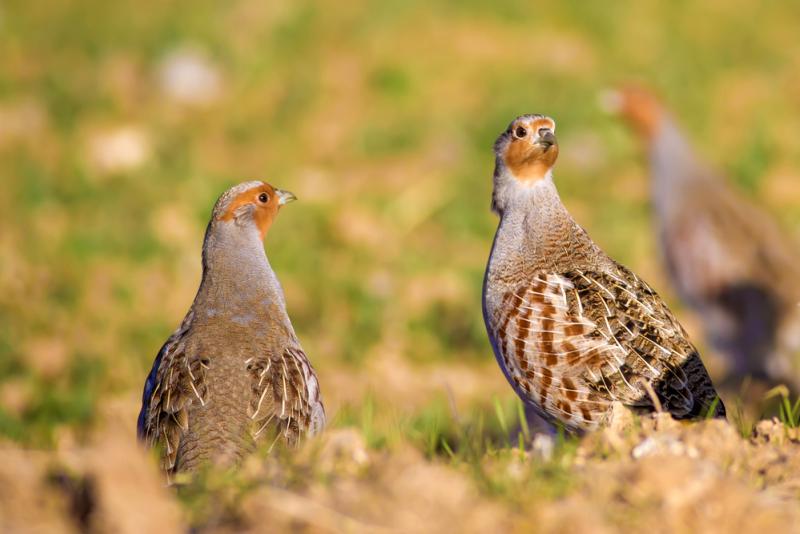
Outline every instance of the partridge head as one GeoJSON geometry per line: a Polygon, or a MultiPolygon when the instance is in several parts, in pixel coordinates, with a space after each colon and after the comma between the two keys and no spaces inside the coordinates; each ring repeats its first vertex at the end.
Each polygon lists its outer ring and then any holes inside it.
{"type": "Polygon", "coordinates": [[[296,196],[290,192],[275,188],[268,183],[256,181],[243,183],[231,188],[220,197],[213,210],[212,225],[231,223],[244,231],[257,231],[261,240],[263,240],[273,223],[281,207],[290,202],[296,200],[296,196]]]}
{"type": "Polygon", "coordinates": [[[617,89],[606,91],[601,97],[601,104],[610,112],[616,113],[624,119],[643,141],[651,141],[657,134],[662,123],[665,119],[666,113],[659,99],[650,91],[638,85],[628,84],[617,89]]]}
{"type": "Polygon", "coordinates": [[[559,150],[555,135],[555,120],[542,115],[524,115],[513,121],[506,130],[497,140],[495,144],[496,167],[494,177],[494,188],[492,208],[496,213],[500,214],[509,201],[522,190],[529,189],[539,181],[549,177],[557,159],[559,150]]]}

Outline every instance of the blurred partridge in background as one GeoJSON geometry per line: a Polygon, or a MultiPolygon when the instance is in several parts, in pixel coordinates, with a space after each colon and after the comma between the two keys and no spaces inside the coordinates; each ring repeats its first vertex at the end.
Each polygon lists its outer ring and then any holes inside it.
{"type": "Polygon", "coordinates": [[[660,297],[633,273],[607,256],[572,218],[560,200],[551,175],[559,150],[554,134],[556,122],[543,115],[523,115],[512,122],[495,143],[496,158],[492,210],[501,216],[485,275],[483,296],[485,324],[499,364],[517,394],[551,422],[558,421],[570,430],[592,430],[608,422],[613,402],[619,402],[635,411],[665,410],[678,419],[702,418],[708,414],[723,417],[726,413],[695,347],[660,297]]]}
{"type": "Polygon", "coordinates": [[[712,346],[727,358],[734,384],[748,376],[767,383],[784,382],[797,389],[800,384],[797,365],[800,346],[800,257],[796,243],[783,233],[770,216],[728,185],[725,179],[697,155],[691,142],[655,96],[640,87],[627,87],[608,94],[608,106],[623,116],[645,145],[650,165],[652,198],[662,254],[669,274],[681,297],[698,312],[712,346]]]}
{"type": "Polygon", "coordinates": [[[240,184],[226,191],[215,204],[203,245],[201,283],[193,304],[182,323],[160,350],[144,386],[143,402],[138,422],[139,437],[149,445],[161,447],[163,467],[168,473],[191,470],[206,462],[228,465],[235,463],[259,442],[295,444],[302,435],[318,433],[325,424],[325,415],[316,374],[301,347],[288,316],[283,292],[265,254],[263,240],[281,206],[295,198],[291,193],[274,188],[266,183],[254,181],[240,184]]]}

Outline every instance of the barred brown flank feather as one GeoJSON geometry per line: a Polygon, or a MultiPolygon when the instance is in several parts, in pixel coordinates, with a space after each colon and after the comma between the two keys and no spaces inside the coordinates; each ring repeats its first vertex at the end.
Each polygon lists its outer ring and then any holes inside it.
{"type": "MultiPolygon", "coordinates": [[[[573,430],[592,430],[604,423],[615,400],[637,410],[654,410],[657,403],[678,418],[703,417],[717,397],[714,387],[686,333],[655,292],[633,273],[607,257],[569,215],[561,203],[549,172],[541,180],[517,179],[513,170],[506,167],[503,151],[515,143],[538,143],[536,139],[513,137],[506,133],[498,139],[494,194],[495,208],[502,216],[487,270],[484,299],[488,329],[500,364],[523,399],[537,406],[543,414],[573,430]],[[656,399],[647,393],[654,390],[656,399]]],[[[513,122],[508,131],[527,128],[541,116],[523,116],[513,122]]],[[[724,416],[724,406],[718,403],[716,415],[724,416]]]]}
{"type": "MultiPolygon", "coordinates": [[[[539,401],[543,406],[554,405],[562,423],[581,428],[594,421],[601,421],[610,401],[619,400],[631,405],[647,405],[650,399],[641,381],[669,384],[659,391],[673,395],[663,403],[677,417],[695,416],[713,401],[715,393],[702,390],[710,387],[710,382],[697,381],[697,391],[689,391],[681,365],[697,354],[675,319],[645,284],[618,265],[617,272],[609,274],[580,271],[567,272],[560,275],[540,275],[532,287],[533,291],[517,290],[523,297],[521,307],[524,311],[543,310],[531,319],[529,327],[518,329],[514,363],[519,366],[518,380],[521,384],[529,381],[533,383],[528,389],[539,392],[539,401]],[[523,361],[532,362],[537,372],[529,374],[523,361]],[[547,280],[549,289],[542,291],[541,279],[547,280]],[[580,296],[580,300],[562,298],[567,294],[580,296]],[[652,301],[641,298],[631,298],[630,294],[648,296],[652,301]],[[604,392],[604,397],[592,396],[593,392],[604,392]],[[628,278],[628,282],[620,284],[620,276],[628,278]],[[566,293],[567,288],[579,291],[566,293]],[[646,353],[652,361],[641,356],[646,353]]],[[[694,369],[696,375],[704,375],[704,369],[694,369]]]]}
{"type": "Polygon", "coordinates": [[[528,362],[525,356],[525,340],[527,337],[529,329],[528,324],[528,317],[530,316],[532,309],[530,308],[524,308],[522,312],[517,319],[517,323],[518,337],[515,339],[516,355],[520,366],[523,371],[527,368],[528,362]]]}

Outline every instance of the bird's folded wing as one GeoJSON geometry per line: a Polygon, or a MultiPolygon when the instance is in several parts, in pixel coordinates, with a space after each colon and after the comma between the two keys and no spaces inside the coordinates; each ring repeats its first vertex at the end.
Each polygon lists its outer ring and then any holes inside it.
{"type": "Polygon", "coordinates": [[[282,353],[248,360],[246,364],[251,377],[252,393],[248,413],[253,422],[252,433],[256,440],[268,433],[276,437],[283,436],[289,444],[295,444],[301,436],[307,433],[313,434],[322,429],[325,418],[317,379],[303,351],[298,348],[286,348],[282,353]]]}
{"type": "Polygon", "coordinates": [[[677,414],[690,408],[694,401],[680,364],[695,353],[682,328],[652,289],[621,265],[611,272],[573,270],[561,273],[538,273],[529,283],[506,295],[502,313],[495,321],[496,338],[513,380],[548,412],[557,414],[564,424],[588,428],[597,426],[611,401],[620,401],[628,405],[647,406],[655,403],[652,390],[667,378],[677,394],[670,401],[677,414]]]}
{"type": "Polygon", "coordinates": [[[163,468],[167,470],[173,470],[182,436],[188,429],[188,409],[194,402],[203,405],[207,402],[208,392],[206,379],[209,362],[206,357],[187,351],[185,345],[188,328],[182,326],[165,344],[156,361],[154,380],[150,388],[150,394],[143,407],[140,435],[148,444],[162,447],[163,468]]]}

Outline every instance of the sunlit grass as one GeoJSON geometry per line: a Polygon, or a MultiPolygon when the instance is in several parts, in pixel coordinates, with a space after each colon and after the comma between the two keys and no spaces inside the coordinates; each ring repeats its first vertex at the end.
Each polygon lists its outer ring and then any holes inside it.
{"type": "Polygon", "coordinates": [[[800,397],[793,401],[789,389],[783,384],[772,389],[766,394],[765,399],[779,399],[778,410],[778,419],[788,428],[793,429],[800,426],[800,397]]]}

